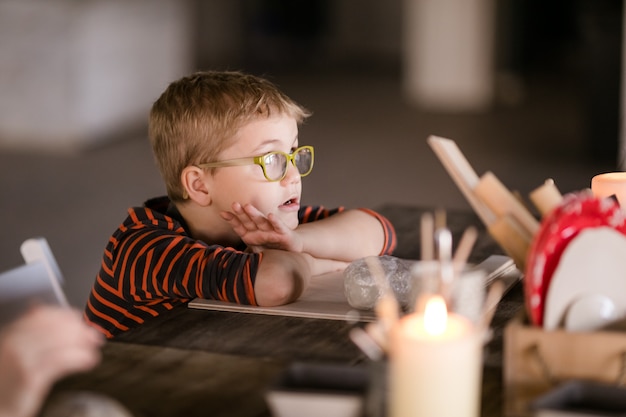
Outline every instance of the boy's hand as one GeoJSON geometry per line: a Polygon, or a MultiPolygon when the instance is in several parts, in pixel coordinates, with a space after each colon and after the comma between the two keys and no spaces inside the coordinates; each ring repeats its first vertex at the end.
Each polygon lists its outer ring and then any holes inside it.
{"type": "Polygon", "coordinates": [[[243,207],[238,203],[233,203],[232,212],[222,212],[221,217],[229,223],[233,229],[249,247],[253,252],[259,252],[265,249],[278,249],[296,252],[301,252],[303,248],[303,243],[296,232],[285,225],[278,217],[271,213],[266,216],[249,203],[243,207]]]}

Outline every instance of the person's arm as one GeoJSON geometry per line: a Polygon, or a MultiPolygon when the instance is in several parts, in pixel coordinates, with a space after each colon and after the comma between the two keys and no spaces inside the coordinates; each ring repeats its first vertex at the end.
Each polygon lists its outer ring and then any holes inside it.
{"type": "MultiPolygon", "coordinates": [[[[274,306],[288,303],[300,296],[311,275],[325,272],[328,266],[306,254],[277,250],[266,250],[261,253],[250,253],[219,245],[210,245],[177,232],[151,226],[135,229],[119,235],[116,246],[109,245],[110,257],[105,258],[101,274],[110,274],[109,280],[117,285],[100,286],[101,299],[111,299],[111,291],[120,292],[134,302],[150,307],[148,303],[158,300],[186,300],[197,297],[250,305],[274,306]]],[[[121,321],[125,318],[120,315],[111,318],[121,321]]]]}
{"type": "Polygon", "coordinates": [[[306,253],[301,253],[269,249],[262,252],[262,257],[257,272],[254,286],[256,301],[259,306],[272,306],[283,305],[295,301],[309,284],[311,277],[330,272],[343,270],[347,266],[347,262],[324,259],[317,259],[306,253]]]}
{"type": "Polygon", "coordinates": [[[0,416],[29,417],[36,414],[53,383],[60,378],[73,373],[90,369],[100,361],[99,348],[103,342],[102,336],[94,329],[85,324],[78,312],[64,308],[39,306],[31,310],[5,328],[0,333],[0,416]]]}
{"type": "Polygon", "coordinates": [[[254,286],[256,301],[259,306],[274,306],[286,304],[295,301],[302,293],[308,284],[312,274],[313,260],[309,255],[305,254],[270,249],[263,252],[256,275],[254,286]]]}
{"type": "Polygon", "coordinates": [[[303,243],[302,251],[318,258],[333,259],[349,262],[367,256],[376,256],[385,253],[388,237],[380,220],[368,212],[361,210],[347,210],[317,221],[301,224],[296,231],[303,243]]]}
{"type": "Polygon", "coordinates": [[[396,236],[394,228],[387,219],[373,211],[364,209],[341,211],[325,218],[300,224],[295,230],[291,230],[273,214],[264,215],[251,205],[244,206],[234,205],[233,212],[221,214],[225,218],[246,244],[256,251],[261,251],[268,248],[307,253],[316,258],[349,262],[362,257],[391,254],[396,244],[396,236]]]}

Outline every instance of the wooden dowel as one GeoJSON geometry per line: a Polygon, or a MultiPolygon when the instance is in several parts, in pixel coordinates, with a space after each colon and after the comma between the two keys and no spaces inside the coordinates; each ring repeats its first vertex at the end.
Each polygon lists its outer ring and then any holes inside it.
{"type": "Polygon", "coordinates": [[[377,257],[371,256],[365,258],[365,262],[369,269],[379,289],[381,295],[375,306],[375,311],[385,333],[389,333],[399,319],[400,309],[399,304],[387,279],[379,258],[377,257]]]}
{"type": "Polygon", "coordinates": [[[421,243],[420,247],[421,253],[421,261],[430,261],[434,259],[434,222],[432,213],[428,212],[421,215],[420,231],[421,243]]]}
{"type": "Polygon", "coordinates": [[[480,324],[481,330],[486,331],[489,327],[492,319],[494,315],[498,304],[501,299],[504,292],[504,283],[500,280],[496,280],[489,287],[485,301],[483,305],[483,310],[481,316],[481,322],[480,324]]]}
{"type": "Polygon", "coordinates": [[[494,222],[488,227],[488,231],[495,240],[513,260],[520,271],[525,271],[526,260],[532,237],[512,216],[507,215],[494,222]]]}
{"type": "Polygon", "coordinates": [[[477,196],[500,218],[509,215],[516,219],[519,224],[532,236],[539,230],[539,223],[532,215],[498,179],[492,172],[488,171],[481,177],[479,182],[474,189],[477,196]]]}
{"type": "Polygon", "coordinates": [[[471,225],[470,227],[466,228],[457,247],[456,251],[453,257],[453,262],[454,268],[457,274],[461,273],[462,270],[465,266],[478,235],[477,229],[471,225]]]}
{"type": "Polygon", "coordinates": [[[492,223],[495,219],[495,215],[474,193],[474,188],[479,181],[479,177],[474,170],[453,140],[432,135],[426,140],[446,170],[461,192],[465,197],[474,211],[486,226],[492,223]]]}
{"type": "Polygon", "coordinates": [[[544,184],[533,190],[529,195],[529,197],[543,218],[549,213],[561,203],[563,197],[552,179],[547,179],[544,184]]]}

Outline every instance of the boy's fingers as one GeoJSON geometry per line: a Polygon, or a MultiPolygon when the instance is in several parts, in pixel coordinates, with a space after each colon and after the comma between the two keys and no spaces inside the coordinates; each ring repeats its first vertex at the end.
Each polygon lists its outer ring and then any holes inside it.
{"type": "Polygon", "coordinates": [[[267,220],[271,225],[272,229],[282,234],[287,233],[288,229],[280,219],[272,213],[271,213],[267,215],[267,220]]]}
{"type": "Polygon", "coordinates": [[[223,211],[223,212],[220,213],[220,215],[223,219],[227,221],[231,221],[236,218],[232,213],[223,211]]]}

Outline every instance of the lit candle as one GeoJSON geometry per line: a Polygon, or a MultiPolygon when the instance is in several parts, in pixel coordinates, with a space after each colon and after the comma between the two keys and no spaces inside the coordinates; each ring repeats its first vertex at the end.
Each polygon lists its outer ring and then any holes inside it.
{"type": "Polygon", "coordinates": [[[482,335],[470,321],[459,315],[447,312],[444,300],[439,296],[432,296],[427,302],[423,313],[416,313],[405,316],[397,323],[391,336],[390,350],[389,399],[389,416],[394,417],[434,416],[441,417],[477,417],[480,412],[480,402],[482,362],[482,335]]]}
{"type": "Polygon", "coordinates": [[[622,209],[626,209],[626,172],[610,172],[608,173],[599,174],[593,177],[591,183],[591,188],[594,195],[599,198],[604,198],[612,196],[616,197],[622,209]]]}

